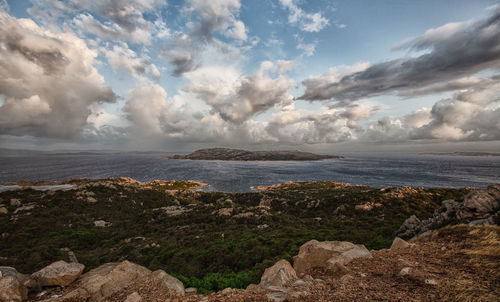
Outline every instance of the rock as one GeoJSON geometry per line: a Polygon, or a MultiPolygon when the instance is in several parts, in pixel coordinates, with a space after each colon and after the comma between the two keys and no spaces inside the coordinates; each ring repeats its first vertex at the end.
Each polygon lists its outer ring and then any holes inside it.
{"type": "Polygon", "coordinates": [[[7,214],[8,212],[7,208],[5,207],[0,207],[0,214],[7,214]]]}
{"type": "Polygon", "coordinates": [[[295,283],[294,281],[292,285],[295,287],[304,287],[308,285],[309,285],[309,283],[303,280],[299,279],[295,281],[295,283]]]}
{"type": "Polygon", "coordinates": [[[328,270],[335,276],[340,277],[350,272],[349,271],[344,265],[337,261],[333,258],[332,258],[328,260],[327,265],[328,270]]]}
{"type": "Polygon", "coordinates": [[[494,197],[497,201],[500,200],[500,184],[495,184],[488,186],[486,190],[490,195],[494,197]]]}
{"type": "Polygon", "coordinates": [[[68,251],[68,257],[70,262],[75,263],[79,263],[77,258],[74,252],[72,251],[68,251]]]}
{"type": "Polygon", "coordinates": [[[140,295],[136,292],[131,293],[133,294],[128,295],[125,301],[123,302],[140,302],[142,299],[140,295]]]}
{"type": "Polygon", "coordinates": [[[152,273],[152,278],[156,279],[161,281],[162,286],[164,286],[174,293],[178,296],[183,296],[185,295],[185,291],[183,283],[177,279],[166,273],[166,272],[162,270],[158,270],[152,273]]]}
{"type": "Polygon", "coordinates": [[[403,267],[399,273],[399,276],[405,276],[409,275],[411,268],[409,267],[404,267],[404,269],[403,267]]]}
{"type": "Polygon", "coordinates": [[[197,293],[197,289],[192,287],[187,288],[185,289],[185,293],[190,294],[195,294],[197,293]]]}
{"type": "Polygon", "coordinates": [[[476,190],[471,192],[464,197],[464,209],[460,212],[459,216],[462,218],[487,218],[488,214],[498,210],[499,206],[500,206],[499,201],[495,196],[496,194],[496,187],[492,187],[490,190],[495,194],[493,195],[484,190],[476,190]]]}
{"type": "Polygon", "coordinates": [[[41,302],[86,302],[90,297],[87,291],[81,288],[78,288],[61,297],[52,297],[48,299],[40,301],[41,302]]]}
{"type": "Polygon", "coordinates": [[[218,210],[217,213],[218,216],[231,216],[232,212],[233,212],[233,208],[222,208],[218,210]]]}
{"type": "Polygon", "coordinates": [[[24,284],[14,276],[10,275],[0,277],[0,301],[10,302],[13,301],[17,302],[18,301],[22,301],[27,299],[28,290],[24,284]]]}
{"type": "Polygon", "coordinates": [[[21,205],[21,203],[19,199],[11,199],[10,201],[10,205],[13,206],[15,206],[16,207],[21,205]]]}
{"type": "Polygon", "coordinates": [[[12,277],[16,279],[22,286],[22,287],[29,288],[27,289],[37,287],[36,283],[30,277],[25,275],[18,272],[15,268],[6,266],[0,266],[0,278],[5,277],[12,277]]]}
{"type": "Polygon", "coordinates": [[[357,245],[349,242],[335,241],[329,241],[319,242],[315,240],[311,240],[300,247],[298,255],[294,257],[294,269],[298,274],[307,273],[314,268],[320,268],[335,269],[334,265],[337,262],[344,265],[356,258],[372,258],[371,253],[362,245],[357,245]]]}
{"type": "Polygon", "coordinates": [[[267,293],[266,294],[267,298],[275,302],[282,302],[287,300],[289,290],[285,288],[276,286],[271,286],[266,289],[267,293]]]}
{"type": "Polygon", "coordinates": [[[403,222],[403,223],[396,233],[398,236],[407,237],[411,237],[418,233],[420,230],[422,226],[422,222],[414,215],[412,215],[403,222]]]}
{"type": "Polygon", "coordinates": [[[339,206],[333,211],[333,215],[338,215],[343,213],[347,211],[347,205],[345,204],[343,204],[339,206]]]}
{"type": "Polygon", "coordinates": [[[430,285],[435,286],[437,285],[437,281],[433,279],[425,279],[425,284],[426,284],[430,285]]]}
{"type": "Polygon", "coordinates": [[[261,224],[263,225],[259,225],[258,224],[257,229],[262,230],[266,229],[270,226],[266,224],[261,224]]]}
{"type": "Polygon", "coordinates": [[[96,203],[97,201],[97,199],[93,197],[89,196],[86,198],[86,199],[88,203],[96,203]]]}
{"type": "Polygon", "coordinates": [[[232,293],[233,291],[233,289],[231,288],[226,288],[220,292],[224,295],[228,295],[232,293]]]}
{"type": "Polygon", "coordinates": [[[112,224],[103,220],[96,220],[98,221],[94,221],[94,226],[97,227],[106,227],[111,225],[112,224]]]}
{"type": "Polygon", "coordinates": [[[34,203],[30,203],[19,207],[14,210],[14,214],[16,214],[22,211],[29,211],[35,208],[36,206],[36,204],[34,203]]]}
{"type": "Polygon", "coordinates": [[[259,285],[262,288],[268,288],[271,286],[282,287],[286,287],[296,280],[298,279],[297,275],[295,271],[289,262],[285,260],[280,260],[275,264],[271,267],[267,268],[261,278],[259,285]]]}
{"type": "Polygon", "coordinates": [[[128,286],[139,280],[146,278],[151,275],[151,271],[146,268],[128,261],[124,261],[119,263],[108,263],[100,266],[82,275],[77,283],[78,286],[83,289],[89,294],[91,301],[103,301],[110,297],[113,294],[121,291],[128,286]]]}
{"type": "Polygon", "coordinates": [[[253,284],[249,284],[246,288],[247,291],[259,291],[263,289],[258,286],[259,285],[253,284]]]}
{"type": "Polygon", "coordinates": [[[408,248],[410,245],[408,242],[398,237],[396,237],[393,242],[390,249],[391,251],[395,251],[396,250],[408,248]]]}
{"type": "Polygon", "coordinates": [[[66,286],[70,284],[74,281],[81,275],[83,271],[85,266],[83,264],[75,263],[67,263],[64,261],[57,261],[32,274],[31,277],[38,282],[39,286],[66,286]]]}

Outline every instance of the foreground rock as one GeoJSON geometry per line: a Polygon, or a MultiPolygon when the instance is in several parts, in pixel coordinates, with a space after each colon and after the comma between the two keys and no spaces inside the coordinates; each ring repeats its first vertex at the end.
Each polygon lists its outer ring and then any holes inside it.
{"type": "Polygon", "coordinates": [[[0,301],[4,301],[8,302],[13,301],[22,301],[27,298],[28,290],[27,286],[29,281],[25,276],[17,272],[14,268],[10,267],[0,267],[0,301]]]}
{"type": "Polygon", "coordinates": [[[462,201],[448,200],[444,200],[439,208],[434,211],[432,217],[424,220],[420,220],[414,215],[405,220],[401,226],[396,232],[396,236],[407,238],[414,237],[438,228],[453,220],[461,220],[472,225],[498,225],[500,222],[500,184],[495,184],[488,186],[487,190],[475,190],[467,194],[462,201]]]}
{"type": "Polygon", "coordinates": [[[288,286],[298,279],[297,275],[295,271],[289,262],[285,260],[281,260],[271,267],[267,268],[261,278],[261,282],[258,284],[262,288],[268,288],[272,286],[279,287],[284,287],[288,286]]]}
{"type": "MultiPolygon", "coordinates": [[[[72,285],[73,289],[66,293],[56,301],[105,301],[114,300],[116,296],[127,292],[127,289],[140,285],[147,284],[146,288],[153,288],[152,284],[156,290],[162,289],[170,296],[184,296],[184,285],[177,279],[160,270],[153,272],[146,268],[128,261],[124,261],[119,263],[108,263],[91,270],[83,275],[72,285]]],[[[139,301],[141,296],[137,293],[131,293],[125,298],[131,301],[139,301]]]]}
{"type": "Polygon", "coordinates": [[[299,274],[309,274],[313,269],[320,268],[336,271],[339,271],[339,266],[343,266],[357,258],[372,258],[371,254],[364,245],[357,245],[349,242],[337,241],[328,241],[320,242],[316,240],[311,240],[300,247],[298,255],[294,257],[294,269],[299,274]]]}
{"type": "Polygon", "coordinates": [[[64,261],[57,261],[42,269],[32,274],[31,277],[40,286],[66,286],[70,284],[76,280],[82,273],[85,267],[83,264],[75,263],[67,263],[64,261]]]}
{"type": "Polygon", "coordinates": [[[97,301],[101,301],[122,290],[133,282],[145,278],[151,274],[151,271],[144,267],[127,261],[119,263],[108,263],[101,266],[88,272],[81,277],[77,285],[88,293],[92,300],[97,301]]]}
{"type": "Polygon", "coordinates": [[[179,296],[184,296],[185,293],[185,289],[183,283],[177,279],[166,273],[166,272],[162,270],[158,270],[152,273],[152,277],[161,282],[161,284],[179,296]]]}

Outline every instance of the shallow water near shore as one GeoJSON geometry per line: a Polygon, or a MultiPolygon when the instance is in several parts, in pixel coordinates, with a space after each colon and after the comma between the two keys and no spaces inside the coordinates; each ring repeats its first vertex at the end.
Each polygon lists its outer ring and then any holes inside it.
{"type": "Polygon", "coordinates": [[[209,185],[200,189],[207,191],[250,192],[254,186],[270,185],[290,181],[307,181],[330,180],[352,184],[361,184],[380,188],[388,186],[435,187],[446,187],[453,188],[468,187],[483,188],[492,183],[500,182],[500,157],[458,156],[407,154],[340,154],[346,158],[317,161],[291,162],[282,161],[256,162],[221,161],[169,160],[163,158],[166,153],[150,154],[52,154],[21,156],[0,156],[0,183],[24,180],[48,180],[57,181],[69,178],[87,177],[91,178],[130,177],[140,181],[148,181],[156,179],[195,180],[209,185]]]}

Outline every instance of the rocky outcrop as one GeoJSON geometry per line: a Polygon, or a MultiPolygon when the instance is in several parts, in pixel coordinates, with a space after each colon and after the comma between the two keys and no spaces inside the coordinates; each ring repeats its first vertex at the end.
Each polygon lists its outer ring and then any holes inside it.
{"type": "Polygon", "coordinates": [[[18,280],[12,276],[7,276],[5,277],[0,277],[0,301],[10,302],[11,301],[22,301],[26,299],[27,295],[27,288],[18,280]]]}
{"type": "Polygon", "coordinates": [[[39,286],[66,286],[70,284],[76,280],[82,273],[85,267],[83,264],[75,263],[67,263],[64,261],[57,261],[32,274],[31,278],[36,281],[39,286]]]}
{"type": "Polygon", "coordinates": [[[414,215],[405,220],[401,226],[396,232],[396,236],[407,238],[414,237],[443,226],[453,220],[461,220],[470,223],[470,225],[491,225],[500,223],[500,184],[494,184],[489,186],[486,190],[475,190],[466,195],[463,200],[459,202],[454,200],[444,200],[439,208],[434,211],[432,217],[424,220],[420,220],[414,215]]]}
{"type": "Polygon", "coordinates": [[[27,277],[17,272],[14,268],[10,267],[0,267],[0,301],[10,302],[11,301],[22,301],[27,298],[29,281],[27,277]]]}
{"type": "Polygon", "coordinates": [[[92,301],[103,301],[115,293],[121,291],[129,285],[138,280],[148,277],[152,272],[145,267],[126,261],[119,263],[108,263],[100,266],[82,275],[78,281],[77,286],[85,290],[90,296],[92,301]]]}
{"type": "Polygon", "coordinates": [[[177,279],[166,273],[166,272],[162,270],[158,270],[154,272],[153,272],[151,276],[155,279],[161,282],[161,284],[167,288],[176,295],[179,296],[184,296],[185,292],[185,289],[183,283],[177,279]]]}
{"type": "Polygon", "coordinates": [[[315,268],[320,268],[338,271],[338,265],[344,265],[356,258],[371,258],[371,254],[364,245],[357,245],[349,242],[337,241],[328,241],[320,242],[315,240],[311,240],[300,247],[298,255],[294,257],[294,269],[299,275],[308,273],[315,268]]]}
{"type": "Polygon", "coordinates": [[[280,260],[275,264],[271,267],[267,268],[261,278],[261,282],[258,284],[262,288],[268,288],[272,286],[279,287],[285,287],[289,286],[293,282],[298,279],[297,275],[295,271],[289,262],[285,260],[280,260]]]}
{"type": "Polygon", "coordinates": [[[473,191],[468,194],[464,197],[463,205],[458,214],[460,218],[466,219],[469,218],[482,219],[486,218],[499,209],[500,203],[500,184],[496,184],[488,187],[487,190],[479,190],[473,191]]]}

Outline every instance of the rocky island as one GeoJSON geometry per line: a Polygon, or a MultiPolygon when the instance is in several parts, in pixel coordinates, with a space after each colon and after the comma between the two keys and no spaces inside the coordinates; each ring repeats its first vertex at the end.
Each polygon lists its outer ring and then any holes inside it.
{"type": "Polygon", "coordinates": [[[186,155],[175,155],[166,158],[169,159],[194,160],[215,160],[238,161],[312,161],[330,159],[336,159],[343,158],[342,156],[332,155],[320,155],[307,152],[295,151],[250,151],[238,149],[222,148],[209,148],[207,149],[201,149],[186,155]]]}

